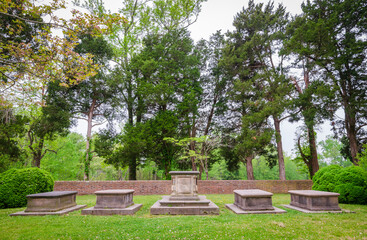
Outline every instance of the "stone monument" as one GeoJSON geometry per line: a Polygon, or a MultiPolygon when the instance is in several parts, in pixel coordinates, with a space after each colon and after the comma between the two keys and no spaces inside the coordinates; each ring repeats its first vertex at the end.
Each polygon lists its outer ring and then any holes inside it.
{"type": "Polygon", "coordinates": [[[53,191],[51,192],[39,193],[35,194],[27,195],[27,208],[23,211],[12,214],[9,216],[33,216],[54,215],[62,215],[86,207],[86,205],[76,205],[76,197],[77,191],[53,191]]]}
{"type": "Polygon", "coordinates": [[[287,192],[289,192],[291,196],[291,201],[289,205],[283,205],[285,207],[303,212],[308,213],[323,213],[328,212],[341,213],[342,211],[338,204],[338,199],[339,193],[319,191],[313,190],[292,190],[287,192]]]}
{"type": "Polygon", "coordinates": [[[197,181],[198,171],[171,171],[172,180],[171,195],[169,196],[163,196],[162,200],[158,200],[151,208],[150,211],[152,215],[170,214],[171,215],[200,215],[219,214],[219,209],[213,202],[209,200],[204,196],[198,194],[197,181]]]}
{"type": "Polygon", "coordinates": [[[96,206],[82,210],[82,215],[132,215],[139,210],[142,206],[142,204],[134,204],[133,200],[133,196],[134,190],[128,189],[115,189],[111,190],[103,190],[95,192],[96,196],[96,206]]]}
{"type": "Polygon", "coordinates": [[[237,214],[254,214],[277,213],[285,213],[286,211],[272,206],[272,193],[265,191],[257,189],[249,189],[247,190],[234,190],[234,194],[235,198],[234,204],[226,204],[227,209],[228,208],[237,214]]]}

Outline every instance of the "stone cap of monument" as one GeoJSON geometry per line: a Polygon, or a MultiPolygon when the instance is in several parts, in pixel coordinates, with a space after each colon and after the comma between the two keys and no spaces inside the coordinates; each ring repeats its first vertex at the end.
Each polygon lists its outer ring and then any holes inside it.
{"type": "Polygon", "coordinates": [[[101,194],[99,195],[107,194],[105,195],[110,194],[127,194],[132,193],[135,191],[131,189],[110,189],[108,190],[100,190],[95,192],[95,194],[101,194]]]}
{"type": "Polygon", "coordinates": [[[312,197],[334,196],[338,196],[340,195],[339,193],[331,192],[322,191],[312,190],[291,190],[287,193],[293,194],[312,197]]]}
{"type": "Polygon", "coordinates": [[[169,174],[174,175],[199,175],[199,171],[170,171],[169,174]]]}
{"type": "Polygon", "coordinates": [[[258,189],[247,189],[245,190],[234,190],[234,194],[235,193],[243,197],[271,197],[273,194],[269,192],[258,189]]]}
{"type": "Polygon", "coordinates": [[[64,196],[77,194],[79,192],[75,191],[53,191],[49,192],[39,193],[27,195],[27,197],[34,198],[40,198],[38,197],[47,198],[52,198],[64,196]]]}

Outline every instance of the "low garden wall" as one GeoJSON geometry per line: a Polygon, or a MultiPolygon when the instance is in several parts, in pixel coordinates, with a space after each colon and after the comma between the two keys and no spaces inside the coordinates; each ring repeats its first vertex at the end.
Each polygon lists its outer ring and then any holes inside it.
{"type": "MultiPolygon", "coordinates": [[[[78,191],[78,194],[82,195],[87,194],[92,194],[96,191],[100,190],[115,189],[135,189],[135,195],[165,195],[171,193],[171,181],[168,180],[146,181],[137,180],[139,181],[56,181],[54,187],[54,191],[78,191]]],[[[199,194],[232,194],[235,189],[259,189],[275,193],[286,193],[290,190],[310,190],[312,186],[312,180],[289,180],[285,181],[277,180],[255,180],[251,181],[247,180],[198,180],[198,190],[199,194]]]]}

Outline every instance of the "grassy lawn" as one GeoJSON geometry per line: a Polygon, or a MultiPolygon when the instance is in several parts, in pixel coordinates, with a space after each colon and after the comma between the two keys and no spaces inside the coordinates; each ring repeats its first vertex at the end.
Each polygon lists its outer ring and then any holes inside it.
{"type": "MultiPolygon", "coordinates": [[[[21,217],[10,217],[9,214],[22,210],[22,208],[0,210],[0,239],[127,239],[367,239],[367,205],[349,205],[339,204],[342,208],[357,212],[354,214],[350,213],[336,214],[308,214],[286,209],[288,213],[282,214],[236,215],[224,206],[228,203],[233,203],[233,195],[205,195],[220,207],[220,216],[151,216],[149,212],[150,207],[162,197],[157,195],[145,196],[134,196],[134,202],[143,204],[142,208],[133,216],[81,216],[80,210],[63,216],[21,217]]],[[[285,209],[279,205],[290,203],[290,198],[288,194],[274,194],[273,199],[273,205],[285,209]]],[[[77,203],[95,206],[95,196],[91,195],[77,196],[77,203]]]]}

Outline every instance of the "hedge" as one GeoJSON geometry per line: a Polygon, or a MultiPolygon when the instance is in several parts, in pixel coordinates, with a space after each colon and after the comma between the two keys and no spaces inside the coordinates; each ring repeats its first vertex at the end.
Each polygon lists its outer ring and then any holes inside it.
{"type": "Polygon", "coordinates": [[[27,195],[36,193],[53,191],[54,184],[54,180],[51,175],[51,174],[44,170],[37,168],[26,168],[24,169],[11,169],[7,171],[0,174],[0,208],[8,208],[25,207],[27,203],[27,195]]]}
{"type": "Polygon", "coordinates": [[[332,165],[331,166],[325,167],[321,169],[314,175],[313,180],[314,183],[312,187],[313,190],[327,191],[332,192],[336,192],[340,194],[339,199],[340,203],[367,204],[367,172],[360,167],[355,166],[351,166],[346,168],[340,166],[332,165]]]}

